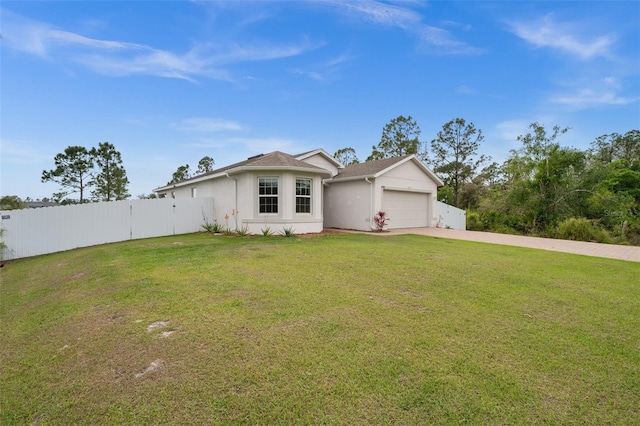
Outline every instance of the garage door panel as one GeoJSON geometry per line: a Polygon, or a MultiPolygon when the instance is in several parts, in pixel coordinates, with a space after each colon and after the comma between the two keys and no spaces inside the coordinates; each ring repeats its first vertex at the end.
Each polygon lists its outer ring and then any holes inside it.
{"type": "Polygon", "coordinates": [[[424,227],[428,225],[428,208],[429,198],[428,194],[404,191],[399,191],[385,190],[383,193],[382,208],[387,214],[390,219],[388,228],[424,227]]]}

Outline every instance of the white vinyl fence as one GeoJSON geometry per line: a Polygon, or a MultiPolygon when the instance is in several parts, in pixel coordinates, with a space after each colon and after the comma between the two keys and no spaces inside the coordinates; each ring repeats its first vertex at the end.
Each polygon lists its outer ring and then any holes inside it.
{"type": "Polygon", "coordinates": [[[212,221],[213,215],[213,197],[191,198],[130,200],[18,210],[2,211],[1,227],[5,230],[1,238],[7,247],[3,253],[3,259],[14,259],[108,243],[136,239],[189,233],[199,231],[204,223],[203,215],[212,221]]]}
{"type": "Polygon", "coordinates": [[[463,210],[439,201],[438,200],[436,208],[436,214],[438,218],[437,226],[443,228],[448,228],[460,230],[466,230],[466,212],[463,210]]]}

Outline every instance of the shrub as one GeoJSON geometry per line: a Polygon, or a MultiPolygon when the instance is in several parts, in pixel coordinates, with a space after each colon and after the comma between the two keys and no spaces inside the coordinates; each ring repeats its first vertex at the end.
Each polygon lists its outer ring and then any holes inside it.
{"type": "Polygon", "coordinates": [[[557,238],[569,240],[593,242],[608,242],[610,239],[608,233],[591,220],[584,218],[571,218],[565,220],[558,225],[556,233],[557,238]]]}
{"type": "Polygon", "coordinates": [[[236,234],[241,237],[244,237],[248,235],[248,229],[247,225],[243,225],[245,226],[236,229],[236,234]]]}
{"type": "Polygon", "coordinates": [[[285,237],[292,237],[295,235],[292,227],[288,227],[290,228],[283,228],[283,230],[279,234],[285,237]]]}
{"type": "Polygon", "coordinates": [[[384,211],[380,210],[374,217],[374,223],[378,232],[382,232],[387,223],[390,219],[389,218],[384,211]]]}
{"type": "Polygon", "coordinates": [[[466,219],[466,229],[472,231],[484,231],[485,229],[480,214],[477,212],[467,212],[466,219]]]}
{"type": "Polygon", "coordinates": [[[202,225],[201,225],[203,229],[207,232],[217,234],[217,233],[221,233],[223,229],[223,227],[215,221],[212,223],[205,221],[206,222],[202,225]]]}
{"type": "Polygon", "coordinates": [[[273,232],[270,227],[267,226],[267,227],[261,229],[262,235],[265,237],[269,237],[273,235],[273,232]]]}

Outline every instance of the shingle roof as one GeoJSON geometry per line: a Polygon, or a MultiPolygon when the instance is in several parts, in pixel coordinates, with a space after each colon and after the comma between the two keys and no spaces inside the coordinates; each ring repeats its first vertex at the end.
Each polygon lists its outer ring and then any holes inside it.
{"type": "Polygon", "coordinates": [[[332,180],[337,180],[349,178],[360,177],[373,176],[380,172],[409,157],[409,155],[403,156],[371,161],[346,166],[338,171],[338,174],[332,180]]]}
{"type": "Polygon", "coordinates": [[[293,156],[279,151],[275,151],[270,153],[258,155],[251,157],[246,160],[201,174],[176,183],[181,184],[197,179],[200,179],[206,176],[212,176],[231,171],[235,169],[248,167],[253,168],[292,168],[309,169],[310,172],[322,173],[324,174],[329,173],[326,169],[298,160],[293,156]]]}

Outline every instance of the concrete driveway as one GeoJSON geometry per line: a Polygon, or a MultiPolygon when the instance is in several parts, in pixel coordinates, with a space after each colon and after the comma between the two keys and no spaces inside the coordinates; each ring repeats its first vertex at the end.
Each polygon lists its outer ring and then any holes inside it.
{"type": "Polygon", "coordinates": [[[570,253],[599,257],[618,259],[636,262],[640,262],[640,247],[564,240],[523,236],[500,234],[487,232],[467,231],[437,228],[409,228],[405,229],[394,229],[387,232],[373,234],[384,236],[388,235],[411,234],[423,235],[435,237],[516,246],[570,253]]]}

